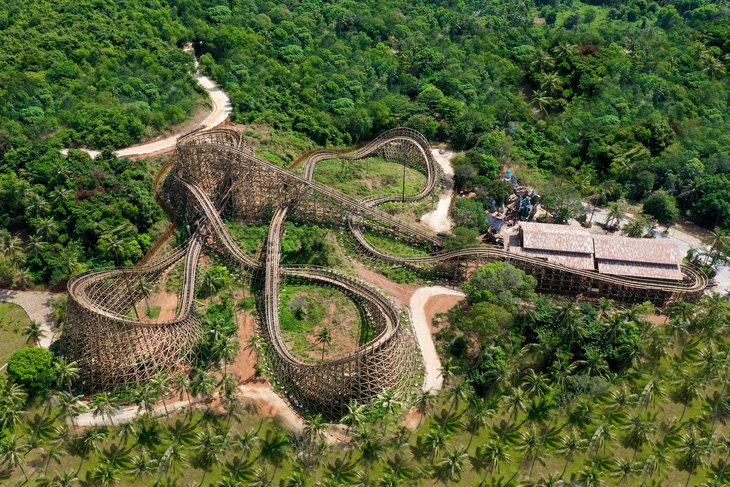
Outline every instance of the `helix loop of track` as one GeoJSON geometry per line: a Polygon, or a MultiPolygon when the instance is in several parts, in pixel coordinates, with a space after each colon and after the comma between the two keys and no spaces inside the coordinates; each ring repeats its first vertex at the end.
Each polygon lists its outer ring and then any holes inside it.
{"type": "Polygon", "coordinates": [[[201,335],[200,317],[194,300],[200,257],[205,246],[213,246],[234,263],[247,269],[260,284],[257,300],[273,378],[296,406],[335,417],[351,401],[368,401],[385,390],[404,390],[412,385],[415,368],[415,340],[401,321],[403,314],[383,293],[356,278],[322,267],[281,265],[282,228],[286,219],[348,227],[359,249],[372,261],[424,270],[451,281],[463,278],[471,268],[484,262],[507,261],[537,277],[543,291],[590,297],[604,296],[627,302],[650,300],[661,305],[680,299],[697,300],[707,285],[706,276],[691,267],[682,267],[684,281],[670,282],[612,276],[570,268],[486,246],[444,251],[442,239],[407,225],[376,208],[393,201],[416,202],[432,194],[441,177],[427,140],[415,130],[400,128],[386,132],[368,144],[350,151],[313,151],[304,162],[302,177],[257,157],[244,144],[240,134],[224,129],[194,132],[180,138],[171,163],[160,172],[170,169],[161,193],[161,203],[173,212],[175,224],[184,220],[192,236],[185,245],[161,255],[148,254],[141,266],[130,269],[114,269],[78,274],[69,283],[68,315],[61,350],[80,365],[85,389],[104,389],[142,382],[159,372],[187,361],[201,335]],[[337,288],[354,300],[374,330],[373,339],[345,358],[308,364],[294,356],[285,344],[279,323],[279,289],[284,280],[304,281],[337,288]],[[357,201],[313,180],[318,162],[332,158],[355,161],[375,155],[424,172],[427,181],[415,195],[388,195],[357,201]],[[153,283],[183,258],[179,304],[175,316],[168,320],[139,319],[132,309],[144,297],[137,284],[141,278],[153,283]],[[250,220],[271,219],[262,262],[244,253],[232,239],[220,215],[228,210],[250,220]],[[432,251],[431,255],[409,258],[396,256],[374,246],[365,237],[363,227],[392,235],[432,251]]]}

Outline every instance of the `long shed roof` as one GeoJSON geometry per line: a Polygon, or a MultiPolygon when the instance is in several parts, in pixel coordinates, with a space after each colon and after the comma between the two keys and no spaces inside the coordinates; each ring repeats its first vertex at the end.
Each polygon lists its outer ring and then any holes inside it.
{"type": "Polygon", "coordinates": [[[535,249],[583,253],[593,253],[593,244],[590,233],[586,229],[565,225],[545,224],[530,222],[523,222],[521,225],[523,238],[522,239],[522,247],[529,249],[535,249]]]}

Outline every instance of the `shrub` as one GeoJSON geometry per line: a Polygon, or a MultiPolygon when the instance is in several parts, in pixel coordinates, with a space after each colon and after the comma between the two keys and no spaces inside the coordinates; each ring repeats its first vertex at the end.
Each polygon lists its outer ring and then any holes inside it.
{"type": "Polygon", "coordinates": [[[53,354],[45,348],[34,348],[26,347],[15,351],[11,356],[8,362],[7,371],[14,381],[24,387],[30,395],[42,395],[48,391],[56,377],[56,373],[53,366],[54,360],[53,354]]]}

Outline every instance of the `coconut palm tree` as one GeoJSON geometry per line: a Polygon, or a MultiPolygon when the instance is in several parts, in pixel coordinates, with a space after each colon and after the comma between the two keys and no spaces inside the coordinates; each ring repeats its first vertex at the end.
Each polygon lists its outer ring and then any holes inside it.
{"type": "Polygon", "coordinates": [[[360,455],[355,465],[361,463],[365,465],[364,478],[369,479],[370,468],[375,464],[381,461],[385,450],[385,445],[374,435],[370,433],[367,429],[363,429],[356,437],[356,444],[360,451],[360,455]]]}
{"type": "Polygon", "coordinates": [[[447,449],[446,455],[437,466],[436,469],[444,483],[444,487],[448,487],[449,483],[453,479],[458,483],[463,472],[469,455],[466,452],[458,448],[454,450],[447,449]]]}
{"type": "Polygon", "coordinates": [[[274,471],[268,484],[272,483],[277,471],[281,466],[289,454],[288,448],[289,443],[285,435],[278,429],[271,429],[266,432],[265,437],[261,440],[259,453],[256,459],[262,461],[274,467],[274,471]]]}
{"type": "Polygon", "coordinates": [[[159,396],[163,403],[164,410],[166,415],[169,414],[166,403],[165,396],[170,392],[171,378],[164,371],[159,373],[152,378],[149,383],[151,387],[155,390],[157,396],[159,396]]]}
{"type": "Polygon", "coordinates": [[[705,263],[711,260],[713,263],[722,258],[730,256],[730,232],[717,226],[713,231],[709,231],[709,236],[703,239],[703,244],[709,247],[705,263]]]}
{"type": "Polygon", "coordinates": [[[88,405],[92,410],[92,414],[95,416],[100,415],[107,416],[111,424],[113,425],[112,413],[114,412],[116,406],[110,395],[106,392],[101,392],[93,395],[91,401],[89,401],[88,405]]]}
{"type": "Polygon", "coordinates": [[[195,452],[194,465],[204,472],[198,487],[202,486],[206,476],[214,466],[218,465],[221,461],[221,456],[223,453],[225,444],[224,437],[215,433],[210,427],[206,427],[201,433],[196,434],[196,438],[197,442],[191,446],[191,451],[195,452]]]}
{"type": "Polygon", "coordinates": [[[189,406],[188,410],[188,414],[192,412],[192,406],[191,397],[192,385],[189,376],[182,372],[180,372],[174,376],[173,381],[173,390],[179,391],[179,400],[182,401],[186,393],[187,394],[189,406]]]}
{"type": "Polygon", "coordinates": [[[148,281],[144,277],[140,277],[134,284],[133,287],[134,291],[140,294],[144,297],[147,309],[147,315],[151,314],[150,313],[150,308],[149,304],[148,299],[154,289],[154,284],[148,281]]]}
{"type": "Polygon", "coordinates": [[[687,487],[693,475],[700,469],[704,468],[707,464],[707,459],[712,452],[713,445],[709,438],[701,437],[698,436],[696,431],[693,427],[690,433],[681,436],[681,444],[675,451],[680,455],[678,465],[681,470],[686,471],[688,475],[685,487],[687,487]]]}
{"type": "Polygon", "coordinates": [[[632,238],[642,238],[649,228],[647,221],[642,218],[637,218],[624,224],[622,229],[622,233],[627,237],[632,238]]]}
{"type": "Polygon", "coordinates": [[[623,441],[626,446],[631,447],[634,451],[633,457],[635,458],[639,450],[648,444],[653,444],[653,435],[656,429],[652,421],[642,420],[638,415],[629,423],[623,426],[623,428],[627,433],[623,441]]]}
{"type": "Polygon", "coordinates": [[[588,445],[588,440],[580,437],[575,430],[561,438],[561,446],[555,450],[559,455],[565,457],[566,461],[559,479],[563,478],[571,460],[577,454],[579,454],[587,449],[588,445]]]}
{"type": "Polygon", "coordinates": [[[222,360],[224,364],[224,375],[227,375],[227,366],[234,362],[240,350],[240,343],[238,340],[231,338],[224,338],[217,343],[219,343],[216,349],[216,356],[222,360]]]}
{"type": "Polygon", "coordinates": [[[119,471],[117,467],[110,462],[102,463],[93,470],[91,477],[95,485],[106,486],[115,486],[120,482],[119,471]]]}
{"type": "Polygon", "coordinates": [[[25,463],[25,454],[28,450],[26,445],[20,445],[18,442],[18,437],[14,435],[12,436],[8,436],[0,440],[0,465],[4,465],[10,468],[20,468],[27,482],[29,479],[24,467],[25,463]]]}
{"type": "Polygon", "coordinates": [[[675,389],[673,391],[673,397],[684,406],[680,417],[676,422],[681,422],[682,421],[687,409],[695,399],[702,397],[702,391],[705,382],[703,378],[697,378],[683,370],[677,371],[677,377],[672,383],[675,389]]]}
{"type": "Polygon", "coordinates": [[[28,242],[26,245],[26,251],[32,258],[36,258],[40,256],[49,246],[48,242],[44,241],[40,235],[31,235],[28,240],[28,242]]]}
{"type": "Polygon", "coordinates": [[[30,320],[28,324],[23,328],[23,334],[26,340],[26,344],[32,347],[37,345],[41,339],[46,337],[46,334],[42,324],[39,322],[34,320],[30,320]]]}
{"type": "Polygon", "coordinates": [[[84,462],[89,456],[93,452],[98,450],[100,445],[106,438],[108,434],[108,430],[104,427],[96,427],[87,429],[80,435],[74,438],[73,443],[73,449],[76,455],[82,458],[80,462],[74,477],[78,477],[84,462]]]}
{"type": "Polygon", "coordinates": [[[419,414],[419,420],[416,429],[419,428],[424,417],[435,401],[436,397],[435,395],[431,393],[431,390],[426,391],[422,390],[419,390],[414,393],[413,397],[413,401],[414,407],[419,414]]]}
{"type": "Polygon", "coordinates": [[[607,226],[614,222],[619,223],[625,216],[625,210],[623,206],[617,203],[612,203],[609,208],[609,212],[608,213],[606,223],[607,226]]]}
{"type": "Polygon", "coordinates": [[[507,452],[507,446],[501,441],[496,441],[493,439],[487,443],[484,447],[477,447],[472,463],[478,470],[484,469],[484,475],[478,486],[484,486],[487,478],[493,472],[499,472],[501,465],[509,462],[510,456],[507,452]]]}
{"type": "Polygon", "coordinates": [[[35,228],[37,234],[41,236],[47,241],[49,241],[58,234],[58,224],[50,217],[43,218],[39,218],[34,220],[34,224],[35,228]]]}
{"type": "Polygon", "coordinates": [[[487,420],[495,414],[497,410],[496,404],[492,402],[473,394],[470,398],[466,409],[467,419],[465,423],[465,430],[470,433],[469,441],[463,453],[468,453],[474,438],[480,431],[488,425],[487,420]]]}
{"type": "Polygon", "coordinates": [[[323,326],[317,333],[316,338],[317,341],[322,344],[322,355],[321,360],[324,361],[325,351],[325,347],[332,343],[333,338],[329,328],[327,326],[323,326]]]}
{"type": "Polygon", "coordinates": [[[617,459],[609,476],[618,479],[618,485],[621,485],[625,481],[641,472],[641,463],[626,459],[617,459]]]}
{"type": "Polygon", "coordinates": [[[656,474],[662,475],[662,469],[671,463],[671,458],[665,447],[662,445],[655,448],[652,452],[646,459],[642,467],[644,477],[640,487],[644,487],[648,479],[656,474]]]}
{"type": "Polygon", "coordinates": [[[537,105],[539,109],[543,111],[547,116],[548,114],[546,108],[551,106],[554,101],[554,99],[545,92],[537,90],[533,94],[533,100],[537,105]]]}
{"type": "Polygon", "coordinates": [[[130,465],[126,470],[126,475],[133,477],[133,483],[136,484],[146,476],[156,471],[159,463],[156,459],[148,458],[146,450],[139,455],[134,457],[130,461],[130,465]]]}
{"type": "Polygon", "coordinates": [[[342,418],[342,422],[352,430],[361,429],[367,420],[367,416],[365,414],[365,406],[362,405],[355,402],[350,402],[347,406],[347,411],[342,418]]]}
{"type": "Polygon", "coordinates": [[[376,401],[377,406],[386,413],[385,419],[385,423],[383,435],[387,435],[388,424],[390,416],[395,414],[401,404],[396,400],[394,391],[386,391],[380,395],[376,401]]]}
{"type": "Polygon", "coordinates": [[[239,480],[245,480],[243,479],[239,479],[239,474],[248,456],[253,450],[259,440],[253,432],[247,430],[242,433],[238,432],[234,432],[233,436],[229,441],[229,446],[235,451],[239,452],[239,458],[232,458],[237,462],[231,473],[231,478],[239,480]]]}
{"type": "Polygon", "coordinates": [[[55,359],[54,365],[56,376],[55,382],[57,387],[60,388],[65,385],[67,388],[69,396],[72,394],[71,389],[71,384],[79,377],[80,369],[75,361],[68,362],[64,356],[60,356],[55,359]]]}

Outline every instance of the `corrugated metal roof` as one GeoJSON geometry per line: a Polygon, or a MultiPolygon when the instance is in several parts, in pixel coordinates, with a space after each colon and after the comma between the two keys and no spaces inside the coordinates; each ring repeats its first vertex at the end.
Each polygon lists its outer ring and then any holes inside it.
{"type": "Polygon", "coordinates": [[[591,270],[595,269],[592,253],[567,252],[539,249],[529,249],[523,248],[520,244],[520,235],[511,235],[508,241],[508,250],[514,253],[524,255],[529,257],[546,259],[547,261],[578,269],[591,270]]]}
{"type": "Polygon", "coordinates": [[[620,261],[662,264],[677,266],[681,265],[681,255],[678,246],[672,242],[665,240],[634,238],[606,235],[594,235],[595,258],[620,261]]]}
{"type": "Polygon", "coordinates": [[[629,262],[625,261],[596,259],[599,273],[623,276],[672,280],[681,280],[683,277],[680,268],[676,265],[670,265],[635,262],[629,262]]]}
{"type": "Polygon", "coordinates": [[[585,229],[567,225],[546,224],[531,222],[521,222],[522,236],[522,247],[526,249],[545,250],[582,253],[588,254],[593,253],[593,244],[590,233],[585,229]]]}

